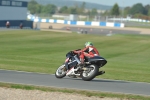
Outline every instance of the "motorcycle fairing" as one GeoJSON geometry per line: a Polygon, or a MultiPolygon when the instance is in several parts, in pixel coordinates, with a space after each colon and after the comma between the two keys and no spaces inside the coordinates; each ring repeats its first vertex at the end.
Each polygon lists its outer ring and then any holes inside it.
{"type": "Polygon", "coordinates": [[[91,58],[86,58],[86,59],[89,63],[96,64],[101,67],[103,66],[107,63],[107,59],[106,61],[103,57],[99,56],[95,56],[91,58]]]}

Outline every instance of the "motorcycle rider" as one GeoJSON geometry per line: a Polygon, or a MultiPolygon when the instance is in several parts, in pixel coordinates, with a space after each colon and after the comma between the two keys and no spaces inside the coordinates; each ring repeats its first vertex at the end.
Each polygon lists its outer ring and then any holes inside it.
{"type": "Polygon", "coordinates": [[[84,58],[86,57],[90,58],[95,56],[99,56],[100,55],[97,49],[94,47],[92,42],[86,42],[85,44],[85,48],[83,48],[83,49],[78,51],[74,50],[73,52],[79,54],[81,64],[80,62],[79,64],[80,66],[84,66],[85,65],[84,58]]]}

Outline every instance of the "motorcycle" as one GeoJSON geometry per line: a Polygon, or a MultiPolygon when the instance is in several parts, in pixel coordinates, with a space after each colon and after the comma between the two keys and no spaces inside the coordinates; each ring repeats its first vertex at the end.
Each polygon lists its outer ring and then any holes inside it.
{"type": "MultiPolygon", "coordinates": [[[[82,78],[82,80],[86,81],[90,81],[95,78],[95,77],[99,75],[102,75],[106,72],[104,71],[99,71],[100,68],[104,66],[107,62],[107,60],[100,56],[97,56],[97,55],[91,58],[85,57],[84,60],[85,63],[84,66],[80,66],[79,64],[80,62],[79,58],[80,59],[78,54],[76,54],[71,51],[66,54],[66,59],[65,63],[64,63],[56,70],[55,75],[56,78],[62,78],[66,76],[68,76],[72,78],[82,78]],[[66,70],[66,68],[67,66],[68,67],[67,69],[69,70],[66,70]]],[[[82,49],[77,49],[80,50],[82,49]]]]}

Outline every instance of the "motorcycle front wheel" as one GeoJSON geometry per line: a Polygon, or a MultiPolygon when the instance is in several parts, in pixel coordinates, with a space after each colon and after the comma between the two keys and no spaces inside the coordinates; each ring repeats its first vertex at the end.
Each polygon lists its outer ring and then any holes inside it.
{"type": "Polygon", "coordinates": [[[87,65],[87,70],[83,71],[81,75],[82,79],[85,81],[90,81],[96,77],[98,72],[99,72],[99,69],[97,65],[89,65],[88,67],[87,65]]]}
{"type": "Polygon", "coordinates": [[[56,78],[62,78],[66,76],[65,64],[62,65],[56,70],[55,75],[56,78]]]}

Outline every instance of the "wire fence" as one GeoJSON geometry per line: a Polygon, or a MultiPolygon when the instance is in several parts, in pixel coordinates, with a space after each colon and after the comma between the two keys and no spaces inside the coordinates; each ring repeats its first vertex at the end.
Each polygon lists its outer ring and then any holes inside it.
{"type": "MultiPolygon", "coordinates": [[[[102,16],[98,15],[94,16],[96,15],[76,15],[76,16],[75,20],[78,21],[90,21],[105,22],[120,22],[118,23],[125,21],[125,19],[124,21],[122,17],[105,16],[102,16]],[[117,18],[119,20],[114,20],[117,18]]],[[[59,20],[57,19],[62,20],[72,20],[70,18],[70,14],[52,14],[54,15],[48,14],[37,14],[34,16],[36,16],[42,19],[55,19],[59,20]]]]}
{"type": "MultiPolygon", "coordinates": [[[[122,18],[121,16],[119,17],[109,16],[95,15],[97,16],[89,15],[76,15],[76,16],[75,20],[78,21],[88,21],[92,22],[90,21],[95,22],[109,22],[120,23],[124,23],[125,25],[125,27],[145,27],[150,28],[150,22],[149,20],[135,19],[127,17],[128,18],[122,18]]],[[[42,19],[49,19],[64,20],[69,20],[67,21],[71,20],[70,18],[70,14],[52,14],[54,15],[46,14],[38,14],[34,15],[37,16],[41,18],[42,19]]]]}

